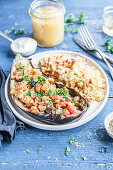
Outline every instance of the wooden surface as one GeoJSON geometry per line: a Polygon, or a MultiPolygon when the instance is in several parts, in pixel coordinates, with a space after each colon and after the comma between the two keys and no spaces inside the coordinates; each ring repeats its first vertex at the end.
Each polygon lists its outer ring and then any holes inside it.
{"type": "MultiPolygon", "coordinates": [[[[80,127],[65,131],[57,132],[49,131],[45,131],[37,129],[30,127],[26,130],[21,130],[17,131],[15,140],[11,143],[3,143],[3,147],[0,151],[0,169],[8,170],[23,169],[46,169],[48,170],[53,169],[57,170],[73,169],[79,170],[83,169],[88,170],[93,169],[113,169],[113,140],[108,136],[104,127],[104,120],[107,114],[113,111],[113,98],[109,98],[106,105],[99,115],[95,118],[86,124],[80,127]],[[78,146],[76,149],[75,145],[71,146],[68,142],[75,136],[76,142],[80,142],[80,149],[78,146]],[[69,146],[71,150],[68,156],[65,155],[66,146],[69,146]],[[85,161],[80,158],[83,154],[87,159],[85,161]],[[103,153],[103,148],[106,148],[106,153],[103,153]],[[40,147],[40,153],[36,150],[40,147]],[[25,152],[29,148],[29,153],[25,152]]],[[[101,46],[109,37],[113,41],[113,38],[106,36],[102,31],[102,16],[103,8],[108,5],[112,5],[112,0],[71,0],[69,1],[63,0],[67,11],[67,13],[74,13],[76,18],[81,11],[88,16],[88,21],[87,26],[89,30],[93,35],[96,42],[103,51],[104,51],[101,46]]],[[[32,26],[30,17],[28,13],[29,5],[30,7],[31,0],[0,0],[0,31],[6,32],[6,30],[10,30],[11,27],[20,28],[24,28],[28,32],[27,35],[32,37],[32,26]]],[[[49,50],[64,49],[64,45],[68,46],[65,50],[75,51],[84,54],[93,59],[104,69],[107,75],[109,81],[110,87],[110,96],[113,96],[113,82],[110,77],[105,64],[100,60],[88,54],[75,44],[72,40],[72,34],[68,33],[70,34],[65,34],[64,41],[59,46],[52,48],[43,48],[37,47],[36,52],[39,52],[49,50]]],[[[10,42],[1,37],[0,38],[0,65],[8,76],[12,63],[14,56],[10,48],[10,42]]],[[[8,35],[15,40],[17,37],[13,35],[8,35]]],[[[109,54],[112,58],[113,56],[109,54]]]]}

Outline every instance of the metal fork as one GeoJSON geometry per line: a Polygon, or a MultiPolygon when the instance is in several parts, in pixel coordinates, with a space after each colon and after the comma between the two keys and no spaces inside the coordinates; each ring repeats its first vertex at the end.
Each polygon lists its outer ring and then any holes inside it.
{"type": "Polygon", "coordinates": [[[83,41],[86,47],[89,51],[97,51],[101,56],[104,61],[108,67],[110,73],[113,80],[113,68],[106,59],[102,52],[98,49],[98,47],[95,43],[93,39],[86,26],[83,26],[79,28],[79,31],[83,41]]]}

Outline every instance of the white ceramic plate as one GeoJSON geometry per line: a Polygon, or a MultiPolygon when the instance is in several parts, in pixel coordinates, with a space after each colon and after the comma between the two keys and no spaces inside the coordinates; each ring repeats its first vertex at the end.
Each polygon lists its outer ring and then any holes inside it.
{"type": "Polygon", "coordinates": [[[39,121],[31,117],[24,112],[13,102],[9,93],[9,84],[10,74],[8,77],[5,86],[5,96],[8,103],[8,104],[15,115],[16,116],[22,121],[32,126],[40,129],[51,130],[64,130],[74,128],[84,124],[88,122],[96,116],[103,108],[107,101],[109,93],[109,85],[108,80],[102,68],[95,62],[89,58],[81,54],[69,51],[64,51],[60,50],[58,51],[50,51],[39,53],[36,54],[30,57],[32,59],[32,63],[36,66],[38,65],[40,58],[47,56],[56,55],[60,55],[73,56],[79,55],[85,58],[86,58],[88,64],[92,66],[94,66],[100,71],[102,75],[105,79],[106,83],[106,92],[105,99],[101,102],[95,102],[97,101],[92,102],[88,110],[78,122],[73,122],[75,121],[66,124],[58,125],[49,125],[39,121]]]}

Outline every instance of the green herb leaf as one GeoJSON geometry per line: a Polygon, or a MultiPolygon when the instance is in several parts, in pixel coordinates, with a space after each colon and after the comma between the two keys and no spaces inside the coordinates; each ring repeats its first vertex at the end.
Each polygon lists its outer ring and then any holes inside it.
{"type": "Polygon", "coordinates": [[[23,66],[20,62],[19,67],[20,70],[23,69],[24,65],[23,66]]]}
{"type": "Polygon", "coordinates": [[[40,153],[40,149],[38,149],[38,153],[40,153]]]}
{"type": "Polygon", "coordinates": [[[68,155],[70,151],[70,147],[69,149],[68,145],[65,151],[65,154],[68,155]]]}
{"type": "Polygon", "coordinates": [[[65,91],[62,89],[57,89],[55,90],[56,94],[56,95],[65,96],[67,95],[69,90],[68,89],[65,91]]]}
{"type": "Polygon", "coordinates": [[[74,136],[71,141],[70,139],[70,145],[73,145],[75,141],[74,136]]]}
{"type": "Polygon", "coordinates": [[[56,83],[56,81],[53,82],[56,83]]]}
{"type": "Polygon", "coordinates": [[[68,109],[63,109],[62,111],[63,115],[67,110],[68,109]]]}
{"type": "Polygon", "coordinates": [[[57,111],[59,107],[55,108],[54,106],[55,111],[57,111]]]}
{"type": "Polygon", "coordinates": [[[65,98],[63,98],[62,100],[64,103],[65,99],[65,98]]]}
{"type": "Polygon", "coordinates": [[[73,102],[78,108],[79,104],[79,103],[75,101],[75,97],[73,98],[73,102]]]}
{"type": "Polygon", "coordinates": [[[49,89],[49,97],[53,96],[52,95],[52,91],[53,90],[49,89]]]}
{"type": "Polygon", "coordinates": [[[75,22],[74,15],[71,13],[67,15],[64,20],[65,25],[72,24],[75,22]]]}
{"type": "Polygon", "coordinates": [[[66,99],[72,100],[69,96],[65,96],[66,99]]]}
{"type": "Polygon", "coordinates": [[[30,89],[28,92],[27,90],[24,94],[27,96],[29,96],[31,92],[30,89]]]}
{"type": "Polygon", "coordinates": [[[45,83],[43,82],[47,80],[42,76],[38,76],[40,77],[34,77],[33,81],[39,83],[37,84],[43,85],[45,83]]]}
{"type": "Polygon", "coordinates": [[[84,156],[82,156],[80,157],[84,160],[86,160],[88,159],[84,156]]]}
{"type": "Polygon", "coordinates": [[[36,91],[35,94],[39,99],[41,97],[44,96],[44,91],[38,92],[40,91],[36,91]]]}
{"type": "Polygon", "coordinates": [[[41,99],[38,98],[38,100],[37,98],[38,102],[41,102],[41,99]]]}
{"type": "Polygon", "coordinates": [[[23,80],[30,82],[29,78],[27,74],[26,73],[23,77],[23,80]]]}
{"type": "Polygon", "coordinates": [[[77,24],[84,24],[88,21],[86,20],[87,18],[82,12],[81,14],[80,12],[79,17],[76,21],[77,24]]]}
{"type": "Polygon", "coordinates": [[[109,40],[108,40],[102,45],[109,53],[113,54],[113,41],[109,40]]]}
{"type": "Polygon", "coordinates": [[[72,32],[77,33],[78,31],[77,27],[75,26],[74,26],[71,31],[72,32]]]}
{"type": "Polygon", "coordinates": [[[66,27],[64,30],[65,33],[67,33],[71,31],[66,27]]]}
{"type": "Polygon", "coordinates": [[[28,154],[30,152],[28,148],[26,151],[28,154]]]}

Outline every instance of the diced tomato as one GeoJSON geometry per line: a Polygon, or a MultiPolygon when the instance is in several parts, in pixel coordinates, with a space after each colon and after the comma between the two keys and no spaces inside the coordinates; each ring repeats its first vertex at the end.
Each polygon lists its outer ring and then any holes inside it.
{"type": "Polygon", "coordinates": [[[69,99],[64,100],[67,102],[71,102],[71,103],[73,102],[69,99]]]}
{"type": "Polygon", "coordinates": [[[74,107],[72,106],[67,106],[66,109],[71,113],[69,114],[73,114],[77,112],[76,111],[74,107]]]}
{"type": "Polygon", "coordinates": [[[17,73],[17,71],[13,72],[13,75],[16,75],[17,73]]]}
{"type": "Polygon", "coordinates": [[[77,84],[77,82],[75,82],[75,87],[77,84]]]}
{"type": "Polygon", "coordinates": [[[41,90],[42,85],[36,84],[35,86],[35,90],[40,92],[41,90]]]}
{"type": "Polygon", "coordinates": [[[53,96],[52,97],[53,100],[57,100],[62,101],[62,98],[64,97],[57,95],[53,96]]]}
{"type": "Polygon", "coordinates": [[[45,102],[44,101],[42,101],[38,103],[40,104],[38,105],[44,106],[45,102]]]}
{"type": "Polygon", "coordinates": [[[29,108],[33,106],[33,104],[31,103],[26,103],[26,106],[29,108]]]}
{"type": "Polygon", "coordinates": [[[59,107],[64,108],[66,107],[66,103],[65,102],[61,102],[57,104],[56,103],[56,107],[57,107],[61,106],[59,107]]]}
{"type": "Polygon", "coordinates": [[[92,84],[92,79],[90,77],[89,83],[92,84]]]}
{"type": "Polygon", "coordinates": [[[51,107],[50,109],[54,111],[54,108],[51,107]]]}
{"type": "Polygon", "coordinates": [[[60,74],[57,70],[56,73],[55,71],[56,75],[60,75],[60,74]]]}
{"type": "Polygon", "coordinates": [[[31,98],[33,99],[37,98],[36,97],[34,93],[31,93],[31,98]]]}

